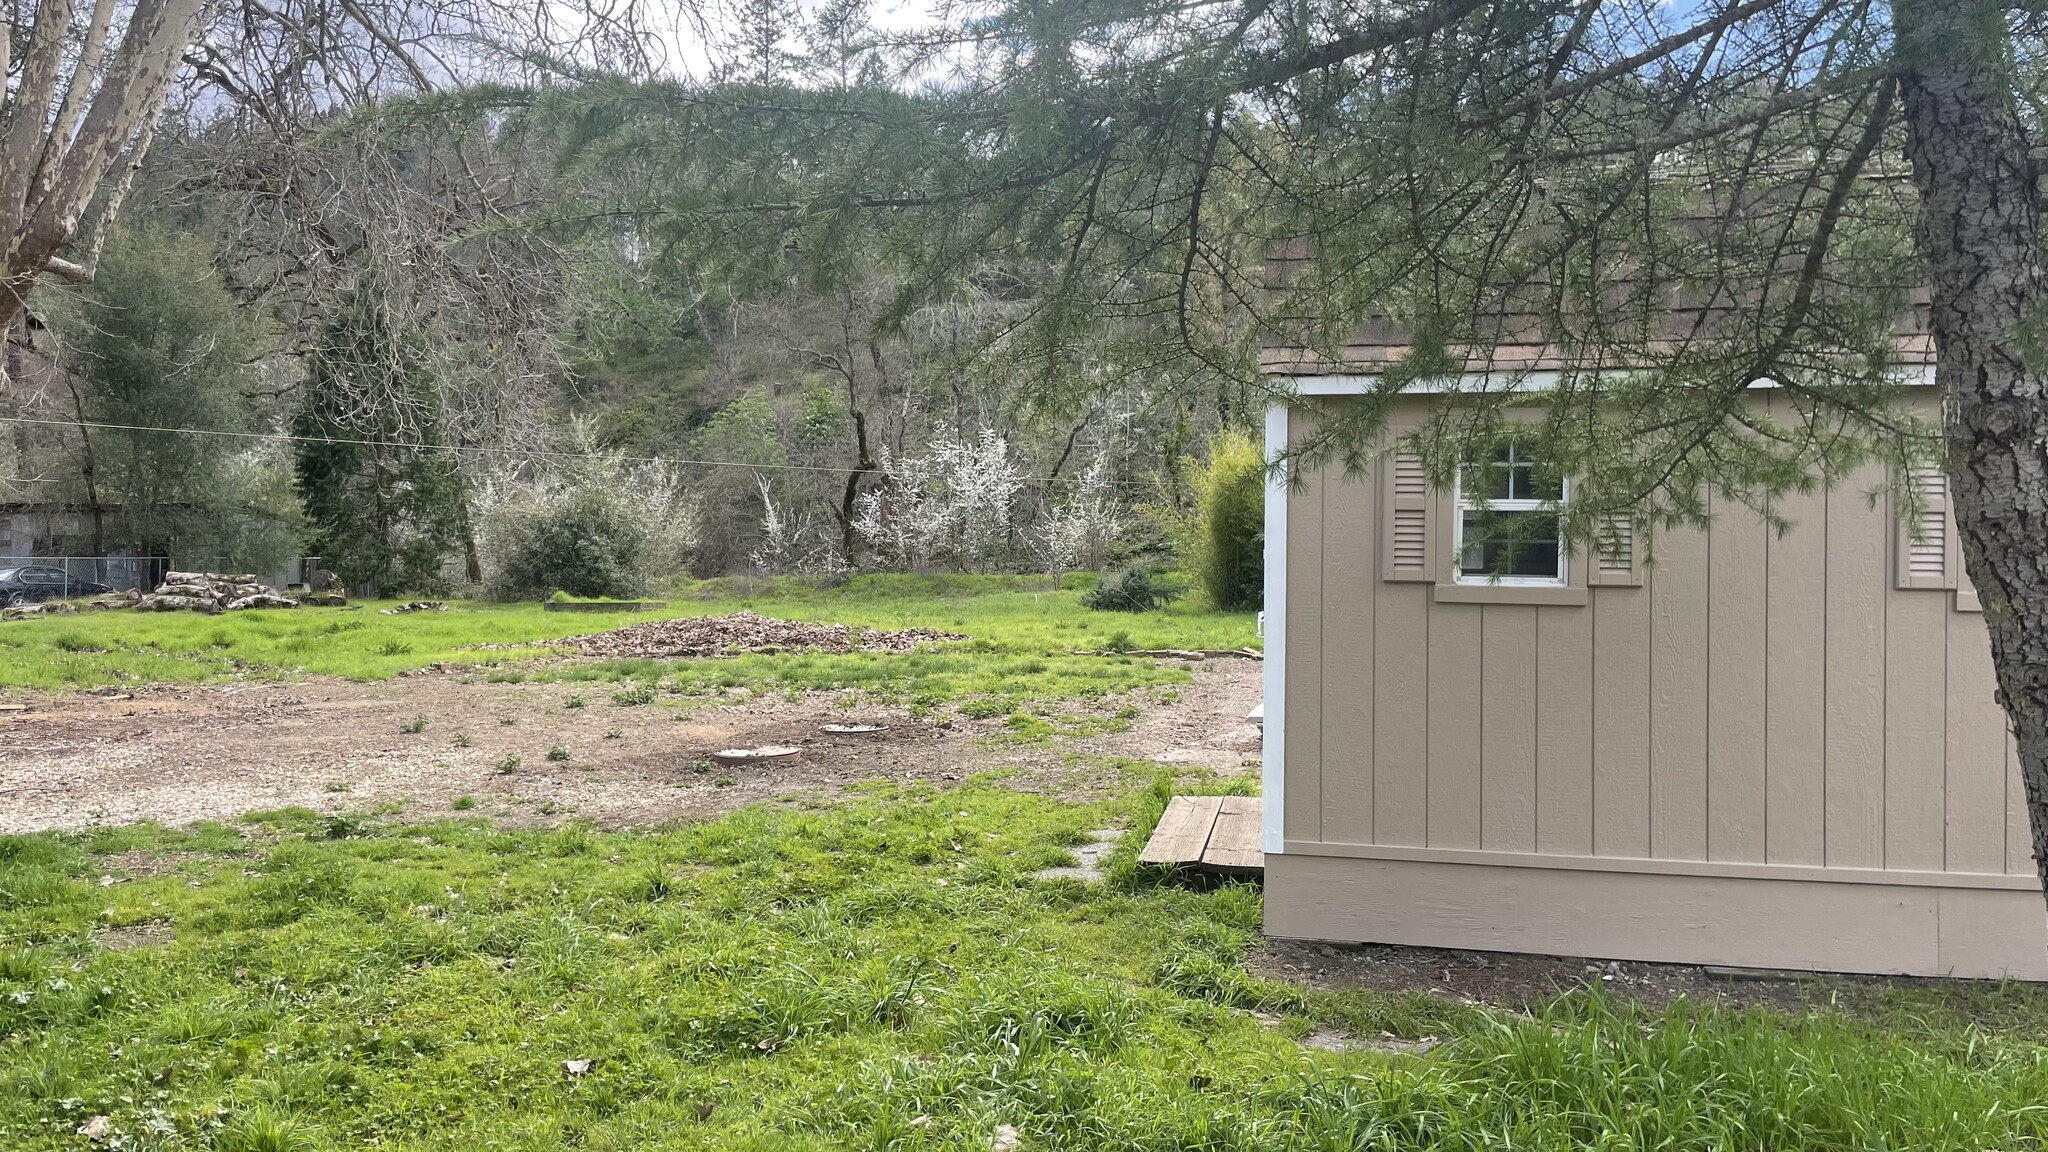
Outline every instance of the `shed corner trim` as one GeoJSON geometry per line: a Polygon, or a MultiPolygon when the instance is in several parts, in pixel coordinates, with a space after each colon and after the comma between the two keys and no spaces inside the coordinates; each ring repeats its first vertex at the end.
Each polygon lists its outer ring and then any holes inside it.
{"type": "MultiPolygon", "coordinates": [[[[1286,636],[1287,479],[1282,469],[1268,469],[1264,501],[1263,611],[1264,633],[1262,694],[1264,706],[1261,757],[1262,796],[1261,847],[1266,854],[1284,853],[1285,700],[1286,636]]],[[[1265,453],[1269,465],[1281,458],[1288,446],[1290,408],[1283,402],[1268,405],[1265,426],[1265,453]]]]}

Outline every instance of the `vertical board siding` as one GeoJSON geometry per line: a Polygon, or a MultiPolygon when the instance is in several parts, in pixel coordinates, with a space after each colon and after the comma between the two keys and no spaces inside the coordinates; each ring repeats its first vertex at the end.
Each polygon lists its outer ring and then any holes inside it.
{"type": "Polygon", "coordinates": [[[1826,587],[1827,495],[1816,492],[1788,496],[1780,510],[1793,527],[1787,534],[1768,539],[1765,680],[1766,861],[1774,863],[1818,865],[1825,863],[1826,757],[1826,587]]]}
{"type": "Polygon", "coordinates": [[[1484,720],[1481,695],[1481,608],[1470,605],[1431,605],[1427,665],[1428,703],[1427,779],[1428,847],[1481,848],[1481,731],[1484,720]]]}
{"type": "MultiPolygon", "coordinates": [[[[1724,505],[1710,530],[1660,533],[1642,586],[1593,586],[1586,604],[1438,603],[1431,583],[1385,579],[1384,497],[1374,479],[1310,474],[1287,502],[1289,551],[1286,833],[1293,840],[1511,852],[2032,875],[2031,838],[2013,745],[1998,705],[1982,614],[1957,611],[1948,590],[1897,586],[1900,538],[1890,501],[1868,499],[1886,477],[1870,469],[1827,491],[1789,496],[1780,509],[1792,526],[1782,537],[1748,511],[1724,505]]],[[[1297,413],[1289,430],[1297,441],[1313,424],[1297,413]]]]}
{"type": "Polygon", "coordinates": [[[1373,696],[1376,721],[1373,736],[1373,760],[1375,776],[1374,843],[1422,847],[1429,842],[1429,675],[1430,586],[1417,583],[1381,583],[1376,598],[1373,696]]]}
{"type": "Polygon", "coordinates": [[[1650,853],[1650,745],[1651,723],[1650,591],[1643,587],[1601,588],[1592,593],[1593,668],[1592,681],[1594,794],[1592,802],[1593,852],[1598,855],[1646,858],[1650,853]]]}
{"type": "Polygon", "coordinates": [[[1873,505],[1864,494],[1883,481],[1882,472],[1868,469],[1827,493],[1826,585],[1825,864],[1836,867],[1883,868],[1885,685],[1885,606],[1891,581],[1887,543],[1893,533],[1882,500],[1873,505]]]}
{"type": "MultiPolygon", "coordinates": [[[[1287,497],[1287,538],[1289,585],[1286,606],[1286,695],[1284,721],[1286,726],[1283,827],[1288,838],[1321,840],[1323,721],[1322,695],[1323,567],[1323,493],[1329,482],[1321,470],[1305,472],[1298,488],[1287,497]]],[[[1314,420],[1299,410],[1290,413],[1289,443],[1297,443],[1314,432],[1314,420]]]]}
{"type": "Polygon", "coordinates": [[[2008,726],[2005,735],[2006,801],[2007,811],[2005,871],[2011,874],[2032,874],[2037,870],[2032,855],[2032,837],[2015,737],[2008,726]]]}
{"type": "Polygon", "coordinates": [[[1716,861],[1763,862],[1766,836],[1765,719],[1767,709],[1766,662],[1768,526],[1748,510],[1730,501],[1715,499],[1708,562],[1708,812],[1707,857],[1716,861]]]}
{"type": "Polygon", "coordinates": [[[1537,607],[1516,605],[1487,605],[1480,608],[1482,656],[1481,675],[1481,778],[1482,819],[1480,847],[1492,851],[1535,852],[1537,704],[1537,607]]]}
{"type": "Polygon", "coordinates": [[[1649,585],[1651,597],[1651,856],[1674,859],[1706,858],[1708,797],[1707,756],[1708,685],[1707,654],[1709,631],[1707,585],[1709,541],[1705,532],[1676,529],[1665,535],[1649,585]]]}
{"type": "Polygon", "coordinates": [[[1321,838],[1341,842],[1369,842],[1373,834],[1375,803],[1373,674],[1374,662],[1375,554],[1376,525],[1372,512],[1376,496],[1370,483],[1350,477],[1326,480],[1323,519],[1325,537],[1322,561],[1322,685],[1321,698],[1323,741],[1321,838]]]}
{"type": "Polygon", "coordinates": [[[1546,853],[1592,855],[1594,804],[1592,679],[1586,674],[1593,661],[1593,617],[1590,609],[1577,607],[1538,607],[1536,613],[1536,851],[1546,853]]]}
{"type": "Polygon", "coordinates": [[[1946,667],[1946,626],[1949,615],[1948,597],[1939,591],[1904,590],[1888,597],[1886,620],[1884,763],[1884,868],[1940,871],[1945,863],[1943,803],[1945,799],[1946,667]]]}
{"type": "Polygon", "coordinates": [[[2000,872],[2006,868],[2005,826],[2006,807],[2005,725],[1987,722],[1998,710],[1995,677],[1983,614],[1959,612],[1948,615],[1947,646],[1945,867],[1951,871],[2000,872]]]}

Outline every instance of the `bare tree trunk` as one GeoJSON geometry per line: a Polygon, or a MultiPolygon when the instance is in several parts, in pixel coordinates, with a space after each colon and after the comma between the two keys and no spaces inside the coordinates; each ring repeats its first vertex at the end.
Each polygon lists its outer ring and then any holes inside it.
{"type": "Polygon", "coordinates": [[[95,454],[92,436],[75,378],[66,372],[67,382],[74,405],[75,416],[83,447],[81,463],[81,476],[85,484],[89,510],[92,517],[92,550],[95,557],[104,557],[104,508],[99,492],[95,454]]]}
{"type": "Polygon", "coordinates": [[[481,585],[483,578],[480,556],[469,506],[469,501],[466,492],[458,495],[456,506],[459,538],[464,557],[466,579],[470,585],[481,585]]]}
{"type": "Polygon", "coordinates": [[[849,403],[855,430],[857,458],[856,470],[849,473],[845,481],[838,513],[842,537],[842,556],[850,567],[858,540],[855,524],[861,481],[876,471],[878,467],[870,451],[865,413],[853,404],[854,398],[850,378],[848,388],[849,403]]]}
{"type": "Polygon", "coordinates": [[[463,553],[465,579],[472,586],[482,585],[483,577],[480,555],[472,513],[468,484],[459,466],[460,453],[450,451],[447,456],[450,471],[455,483],[455,509],[458,540],[463,553]]]}
{"type": "Polygon", "coordinates": [[[1894,8],[1912,174],[1923,204],[1920,241],[1931,291],[1937,379],[1944,392],[1947,464],[1968,571],[1982,598],[2001,697],[2016,736],[2037,867],[2048,889],[2048,547],[2048,309],[2048,280],[2044,280],[2039,177],[2018,112],[2003,12],[1995,0],[1904,0],[1894,8]]]}

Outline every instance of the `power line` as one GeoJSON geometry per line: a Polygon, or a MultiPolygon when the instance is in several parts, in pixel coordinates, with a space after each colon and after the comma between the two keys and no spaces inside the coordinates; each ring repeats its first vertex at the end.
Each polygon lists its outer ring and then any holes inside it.
{"type": "MultiPolygon", "coordinates": [[[[842,475],[864,472],[880,473],[880,469],[841,466],[757,463],[660,456],[629,456],[595,452],[452,445],[305,435],[281,432],[255,432],[107,423],[103,422],[0,416],[0,423],[123,432],[154,432],[239,439],[272,440],[418,451],[568,460],[589,460],[802,472],[818,472],[842,475]]],[[[1046,483],[1080,482],[1081,476],[1021,476],[1019,480],[1046,483]]],[[[1112,483],[1125,484],[1131,481],[1119,480],[1112,483]]]]}

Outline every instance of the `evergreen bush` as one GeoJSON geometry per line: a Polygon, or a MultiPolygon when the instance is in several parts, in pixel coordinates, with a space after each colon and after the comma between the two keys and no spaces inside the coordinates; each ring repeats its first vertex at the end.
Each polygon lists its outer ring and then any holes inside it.
{"type": "Polygon", "coordinates": [[[1264,496],[1266,466],[1262,446],[1246,433],[1225,429],[1209,439],[1207,458],[1196,465],[1191,476],[1192,509],[1171,524],[1177,548],[1188,570],[1193,573],[1215,607],[1226,609],[1258,608],[1263,602],[1264,496]]]}

